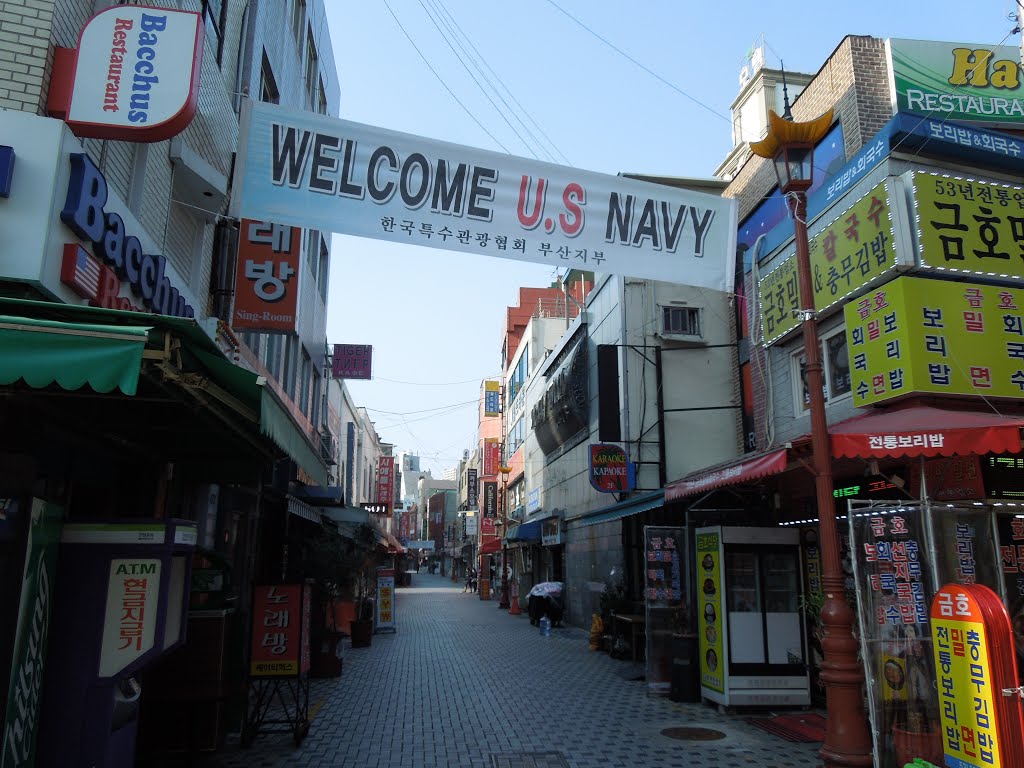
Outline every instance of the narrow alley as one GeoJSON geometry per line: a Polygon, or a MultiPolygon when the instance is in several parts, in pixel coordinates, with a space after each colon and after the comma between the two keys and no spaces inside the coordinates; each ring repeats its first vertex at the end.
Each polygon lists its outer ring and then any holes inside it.
{"type": "Polygon", "coordinates": [[[759,768],[799,768],[817,766],[819,743],[791,743],[749,725],[745,719],[764,712],[723,715],[708,705],[676,703],[647,695],[640,666],[589,650],[587,632],[575,627],[556,628],[544,637],[525,614],[512,616],[445,577],[424,572],[413,574],[411,587],[397,589],[396,633],[374,635],[371,647],[352,649],[346,640],[342,652],[344,668],[341,678],[314,682],[310,691],[311,731],[300,748],[295,748],[289,733],[262,733],[248,750],[239,748],[237,735],[204,768],[270,768],[280,766],[348,766],[364,768],[427,766],[463,766],[477,768],[581,768],[650,766],[688,768],[752,766],[759,768]],[[667,729],[695,729],[691,735],[716,737],[709,740],[680,740],[661,734],[667,729]]]}

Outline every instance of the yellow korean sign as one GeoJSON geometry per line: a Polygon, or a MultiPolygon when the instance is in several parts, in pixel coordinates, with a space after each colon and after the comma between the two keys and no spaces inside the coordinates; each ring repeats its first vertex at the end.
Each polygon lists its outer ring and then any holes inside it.
{"type": "Polygon", "coordinates": [[[990,276],[1021,278],[1024,270],[1024,188],[916,171],[913,175],[913,191],[920,265],[925,267],[990,276]]]}
{"type": "MultiPolygon", "coordinates": [[[[809,250],[815,309],[821,311],[848,296],[896,265],[896,257],[889,191],[886,182],[881,182],[867,194],[810,239],[809,250]]],[[[764,344],[771,343],[797,327],[798,319],[795,314],[800,308],[796,258],[794,254],[760,280],[758,286],[764,344]]]]}
{"type": "Polygon", "coordinates": [[[903,276],[845,306],[846,331],[855,406],[863,406],[918,392],[1024,398],[1024,290],[903,276]]]}
{"type": "Polygon", "coordinates": [[[999,719],[993,696],[995,683],[989,656],[989,645],[984,617],[979,605],[968,592],[958,585],[946,585],[936,594],[931,607],[931,624],[944,752],[947,764],[965,768],[998,768],[1004,765],[1000,754],[998,733],[999,719]]]}
{"type": "Polygon", "coordinates": [[[697,531],[696,543],[699,584],[707,586],[700,589],[699,645],[702,686],[721,693],[725,693],[723,642],[723,606],[721,596],[721,573],[720,532],[716,530],[697,531]]]}

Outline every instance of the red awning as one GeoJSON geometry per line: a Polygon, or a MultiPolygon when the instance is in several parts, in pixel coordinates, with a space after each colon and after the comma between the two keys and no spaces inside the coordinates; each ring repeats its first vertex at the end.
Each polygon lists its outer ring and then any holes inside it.
{"type": "Polygon", "coordinates": [[[1020,430],[1024,425],[1024,417],[999,415],[995,413],[958,410],[919,405],[911,407],[888,409],[852,418],[829,427],[834,458],[871,458],[963,455],[993,453],[1019,453],[1022,449],[1020,430]]]}
{"type": "Polygon", "coordinates": [[[401,544],[399,540],[390,533],[385,531],[385,536],[388,541],[388,552],[391,554],[401,554],[406,552],[405,547],[401,544]]]}
{"type": "Polygon", "coordinates": [[[493,554],[501,551],[502,547],[501,539],[495,538],[481,544],[479,551],[480,554],[493,554]]]}
{"type": "Polygon", "coordinates": [[[785,471],[788,461],[787,448],[780,448],[752,457],[745,457],[736,461],[699,471],[665,486],[665,501],[668,502],[723,486],[740,484],[785,471]]]}

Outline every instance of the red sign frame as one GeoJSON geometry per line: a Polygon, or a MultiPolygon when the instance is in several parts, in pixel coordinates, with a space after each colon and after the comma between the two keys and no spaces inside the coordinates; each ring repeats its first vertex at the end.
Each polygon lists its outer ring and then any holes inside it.
{"type": "Polygon", "coordinates": [[[311,589],[309,584],[280,583],[256,585],[253,591],[250,676],[261,678],[293,678],[308,674],[310,667],[309,627],[311,604],[311,589]]]}
{"type": "Polygon", "coordinates": [[[297,311],[301,265],[301,228],[243,219],[240,226],[235,279],[235,294],[231,326],[237,330],[295,334],[297,330],[297,311]]]}

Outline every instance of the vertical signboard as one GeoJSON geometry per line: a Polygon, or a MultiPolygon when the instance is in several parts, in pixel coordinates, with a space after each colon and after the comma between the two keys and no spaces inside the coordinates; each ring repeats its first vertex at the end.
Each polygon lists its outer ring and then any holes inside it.
{"type": "Polygon", "coordinates": [[[497,517],[497,482],[491,481],[486,481],[483,483],[484,491],[484,517],[492,520],[497,517]]]}
{"type": "Polygon", "coordinates": [[[301,228],[243,219],[240,226],[235,285],[235,295],[231,326],[237,330],[288,333],[297,333],[297,306],[301,257],[301,228]]]}
{"type": "Polygon", "coordinates": [[[154,643],[160,592],[161,560],[154,558],[126,558],[112,560],[110,565],[99,667],[99,677],[112,677],[153,647],[154,643]]]}
{"type": "Polygon", "coordinates": [[[1012,648],[1013,644],[1008,617],[997,595],[986,587],[948,584],[939,590],[932,602],[930,616],[939,694],[945,764],[957,768],[999,768],[1017,765],[1021,754],[1021,724],[1019,703],[1003,696],[1001,689],[1009,683],[1008,676],[1015,684],[1016,670],[1012,648]]]}
{"type": "Polygon", "coordinates": [[[697,531],[696,544],[698,580],[702,584],[710,582],[712,589],[699,589],[699,631],[698,636],[700,652],[701,682],[702,687],[725,694],[723,646],[723,622],[721,596],[719,587],[721,583],[721,532],[717,530],[697,531]]]}
{"type": "Polygon", "coordinates": [[[377,463],[377,481],[376,492],[378,504],[386,506],[389,511],[393,504],[394,488],[394,476],[393,472],[394,464],[394,457],[388,456],[379,456],[377,463]]]}
{"type": "Polygon", "coordinates": [[[477,485],[478,481],[478,472],[477,468],[467,469],[467,508],[471,510],[478,510],[478,489],[477,485]]]}
{"type": "Polygon", "coordinates": [[[646,676],[649,694],[667,695],[671,687],[674,653],[673,644],[666,639],[690,629],[683,620],[683,590],[684,568],[683,553],[679,547],[686,541],[684,529],[677,527],[664,527],[644,526],[646,570],[644,593],[645,600],[646,644],[646,676]]]}
{"type": "Polygon", "coordinates": [[[376,611],[375,632],[389,631],[396,632],[394,609],[395,611],[395,573],[394,568],[378,567],[376,573],[376,611]]]}
{"type": "Polygon", "coordinates": [[[483,477],[495,477],[498,473],[500,462],[500,445],[499,438],[484,438],[484,446],[483,477]]]}
{"type": "MultiPolygon", "coordinates": [[[[53,602],[60,531],[63,512],[35,498],[27,511],[17,500],[1,499],[0,504],[0,522],[13,527],[18,515],[29,512],[30,519],[14,640],[6,702],[6,713],[0,745],[0,766],[29,766],[34,764],[38,708],[41,694],[53,602]]],[[[0,525],[0,533],[4,533],[4,525],[0,525]]]]}
{"type": "Polygon", "coordinates": [[[498,381],[493,381],[489,380],[484,382],[484,417],[495,417],[500,415],[500,385],[498,381]]]}
{"type": "Polygon", "coordinates": [[[338,379],[372,379],[372,345],[335,344],[332,359],[332,377],[338,379]]]}
{"type": "Polygon", "coordinates": [[[303,615],[303,609],[306,603],[301,584],[277,584],[273,585],[259,585],[254,588],[250,672],[251,677],[297,677],[308,654],[308,632],[303,633],[303,627],[308,626],[308,617],[303,615]]]}

